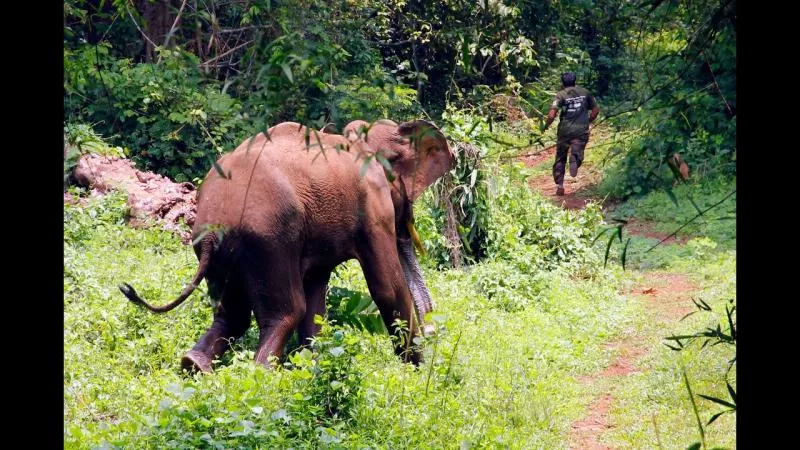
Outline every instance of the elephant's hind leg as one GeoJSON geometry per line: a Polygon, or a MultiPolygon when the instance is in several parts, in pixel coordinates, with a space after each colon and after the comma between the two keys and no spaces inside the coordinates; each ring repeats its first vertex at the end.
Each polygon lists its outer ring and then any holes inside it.
{"type": "Polygon", "coordinates": [[[221,302],[214,314],[213,324],[205,334],[189,352],[182,358],[181,365],[186,370],[191,371],[212,372],[212,360],[219,357],[228,350],[232,341],[241,337],[246,331],[250,324],[251,312],[250,304],[240,281],[231,279],[225,286],[221,302]]]}
{"type": "Polygon", "coordinates": [[[302,277],[299,270],[299,264],[294,258],[272,258],[273,264],[268,264],[267,272],[251,278],[249,295],[260,333],[259,342],[255,357],[256,362],[268,367],[270,355],[280,359],[284,347],[289,338],[305,316],[306,308],[302,277]]]}

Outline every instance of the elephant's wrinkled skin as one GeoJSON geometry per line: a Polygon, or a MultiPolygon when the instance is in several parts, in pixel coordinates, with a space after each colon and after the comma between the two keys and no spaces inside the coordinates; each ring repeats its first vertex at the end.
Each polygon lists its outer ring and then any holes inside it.
{"type": "MultiPolygon", "coordinates": [[[[413,250],[413,202],[426,188],[454,166],[455,158],[442,134],[429,122],[416,121],[399,124],[382,120],[371,125],[359,120],[346,126],[343,135],[316,132],[291,122],[279,124],[249,140],[217,161],[224,177],[216,167],[210,170],[198,193],[197,216],[193,230],[199,265],[195,279],[174,302],[158,308],[148,305],[127,283],[120,288],[130,300],[156,312],[166,312],[184,301],[205,277],[211,297],[219,301],[212,326],[182,361],[183,368],[211,372],[211,361],[226,351],[232,340],[241,337],[249,326],[251,310],[255,315],[261,335],[254,360],[267,366],[269,356],[280,357],[286,341],[296,328],[303,343],[319,331],[313,320],[315,314],[324,315],[326,290],[332,270],[342,262],[354,258],[359,261],[372,296],[388,329],[397,334],[395,318],[407,322],[411,334],[399,343],[395,351],[406,361],[420,363],[420,351],[410,345],[424,316],[433,306],[413,250]],[[391,173],[380,163],[391,163],[391,173]]],[[[430,333],[431,325],[422,325],[430,333]]]]}

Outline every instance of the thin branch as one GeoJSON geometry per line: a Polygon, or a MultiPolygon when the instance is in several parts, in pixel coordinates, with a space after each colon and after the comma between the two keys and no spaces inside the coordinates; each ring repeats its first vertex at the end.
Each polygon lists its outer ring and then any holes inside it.
{"type": "Polygon", "coordinates": [[[230,33],[234,33],[238,32],[245,31],[262,28],[266,28],[266,26],[247,26],[245,27],[238,28],[232,29],[221,29],[217,31],[221,34],[230,33]]]}
{"type": "Polygon", "coordinates": [[[709,61],[707,57],[703,51],[703,54],[706,59],[706,64],[712,77],[713,82],[725,105],[730,115],[733,116],[733,112],[730,105],[726,99],[716,79],[709,61]]]}
{"type": "Polygon", "coordinates": [[[200,64],[202,66],[207,66],[219,59],[224,57],[233,52],[237,50],[254,42],[254,40],[250,40],[246,42],[236,46],[235,47],[200,64]]]}
{"type": "Polygon", "coordinates": [[[174,32],[179,21],[187,1],[188,0],[183,0],[182,4],[170,29],[165,38],[164,45],[165,49],[167,47],[170,39],[174,32]]]}
{"type": "Polygon", "coordinates": [[[369,41],[369,43],[379,46],[386,47],[394,47],[406,45],[413,43],[413,39],[407,39],[402,41],[392,42],[369,41]]]}
{"type": "Polygon", "coordinates": [[[669,235],[648,249],[645,253],[649,252],[670,238],[676,235],[679,231],[710,210],[721,204],[731,196],[736,193],[736,190],[733,190],[721,200],[711,206],[700,212],[669,235]]]}
{"type": "MultiPolygon", "coordinates": [[[[147,42],[149,42],[153,47],[154,48],[158,47],[147,35],[141,28],[136,21],[130,10],[126,10],[130,18],[133,22],[138,31],[140,32],[147,42]]],[[[134,7],[133,3],[130,7],[134,7]]],[[[129,3],[131,3],[131,0],[129,0],[129,3]]]]}
{"type": "Polygon", "coordinates": [[[119,12],[114,15],[111,23],[100,39],[100,41],[104,41],[106,37],[111,30],[116,21],[119,18],[120,14],[119,12]]]}

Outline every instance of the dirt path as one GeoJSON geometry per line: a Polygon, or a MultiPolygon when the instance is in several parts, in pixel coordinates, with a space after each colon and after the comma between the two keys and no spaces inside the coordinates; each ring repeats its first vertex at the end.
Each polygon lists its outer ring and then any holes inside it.
{"type": "Polygon", "coordinates": [[[567,170],[564,182],[565,196],[555,196],[556,187],[552,175],[552,166],[554,162],[556,147],[552,146],[535,155],[519,158],[528,167],[545,168],[549,169],[531,178],[529,182],[531,188],[537,191],[555,203],[567,209],[583,209],[589,201],[593,200],[592,193],[592,188],[600,181],[602,174],[588,165],[582,165],[576,178],[572,178],[567,170]]]}
{"type": "MultiPolygon", "coordinates": [[[[632,330],[626,330],[621,339],[604,344],[604,349],[614,352],[615,357],[610,366],[596,374],[580,378],[580,382],[602,392],[589,404],[585,416],[572,424],[569,440],[570,450],[611,450],[600,442],[601,435],[615,426],[610,417],[610,411],[614,401],[614,389],[624,377],[640,372],[639,362],[650,350],[650,344],[632,330]]],[[[644,280],[623,294],[630,296],[643,304],[650,320],[657,322],[675,322],[692,310],[691,294],[700,288],[691,283],[685,274],[658,271],[644,272],[644,280]]],[[[594,187],[601,179],[602,173],[589,165],[584,165],[576,178],[565,177],[565,196],[555,196],[555,186],[550,170],[541,170],[545,167],[552,167],[556,147],[551,147],[533,156],[520,158],[528,167],[537,168],[537,175],[530,178],[530,187],[565,209],[582,209],[590,201],[598,199],[592,197],[594,187]]],[[[633,219],[626,225],[625,231],[630,234],[662,240],[666,235],[655,231],[648,223],[633,219]]],[[[671,238],[664,243],[684,243],[676,238],[671,238]]],[[[615,205],[607,201],[603,209],[612,209],[615,205]]]]}
{"type": "MultiPolygon", "coordinates": [[[[582,166],[576,178],[572,178],[567,171],[564,184],[565,190],[565,196],[556,196],[556,187],[552,175],[552,166],[554,162],[556,147],[551,146],[533,155],[518,158],[528,167],[537,169],[537,174],[531,177],[529,183],[530,187],[554,203],[566,209],[575,210],[583,209],[591,201],[603,201],[597,198],[595,188],[602,178],[602,172],[589,163],[582,166]]],[[[667,233],[656,231],[652,224],[632,217],[625,227],[625,233],[660,240],[667,237],[667,233]]],[[[684,243],[689,240],[687,236],[676,238],[671,236],[664,244],[684,243]]],[[[604,211],[612,210],[618,204],[612,200],[606,200],[601,205],[604,211]]]]}
{"type": "MultiPolygon", "coordinates": [[[[614,387],[619,385],[618,381],[629,375],[640,372],[639,362],[650,350],[649,342],[632,332],[624,332],[624,338],[605,344],[604,348],[613,352],[617,355],[609,367],[598,373],[579,379],[587,386],[603,386],[604,390],[588,407],[584,418],[572,424],[570,438],[570,450],[611,450],[599,442],[601,435],[615,426],[610,417],[610,410],[614,400],[614,387]]],[[[699,288],[692,284],[684,274],[654,271],[645,273],[644,281],[625,293],[645,305],[645,310],[652,321],[669,323],[676,321],[693,310],[690,296],[699,288]]]]}

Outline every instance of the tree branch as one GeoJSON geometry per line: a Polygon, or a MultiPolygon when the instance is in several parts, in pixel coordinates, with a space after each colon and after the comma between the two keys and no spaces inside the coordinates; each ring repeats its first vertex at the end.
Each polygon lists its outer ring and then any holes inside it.
{"type": "Polygon", "coordinates": [[[718,84],[707,56],[706,57],[705,52],[702,53],[706,59],[706,64],[712,77],[713,82],[725,105],[730,115],[733,116],[733,112],[731,107],[720,88],[719,84],[718,84]]]}
{"type": "Polygon", "coordinates": [[[170,39],[174,32],[179,21],[187,1],[183,0],[182,4],[170,29],[165,38],[164,47],[167,47],[170,39]]]}
{"type": "Polygon", "coordinates": [[[254,42],[254,40],[250,40],[246,42],[236,46],[227,51],[223,52],[223,53],[212,58],[200,64],[202,66],[207,66],[216,61],[241,48],[250,44],[254,42]]]}
{"type": "Polygon", "coordinates": [[[372,41],[368,41],[372,44],[384,47],[393,47],[407,45],[413,42],[413,39],[406,39],[406,40],[395,42],[388,42],[372,41]]]}
{"type": "Polygon", "coordinates": [[[649,252],[670,238],[676,235],[678,232],[708,211],[714,208],[722,203],[734,194],[736,193],[736,190],[733,190],[721,200],[697,214],[691,219],[682,225],[677,229],[669,235],[648,249],[645,253],[649,252]]]}
{"type": "Polygon", "coordinates": [[[129,16],[133,22],[138,31],[140,32],[147,42],[149,42],[155,49],[157,46],[147,35],[138,24],[129,9],[127,12],[129,16]]]}

